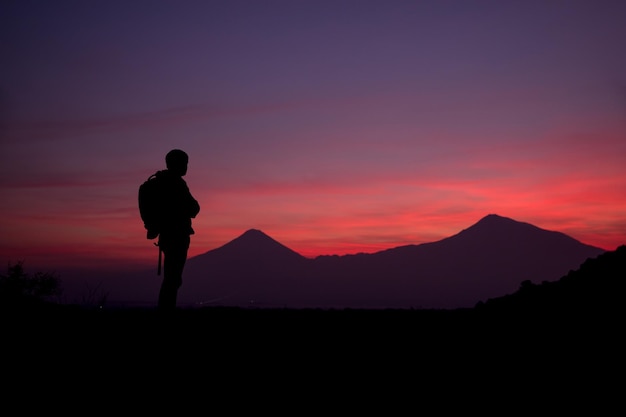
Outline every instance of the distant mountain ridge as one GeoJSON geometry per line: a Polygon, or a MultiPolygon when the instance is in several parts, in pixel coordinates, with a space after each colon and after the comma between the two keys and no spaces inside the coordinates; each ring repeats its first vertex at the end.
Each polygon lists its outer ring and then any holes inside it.
{"type": "Polygon", "coordinates": [[[180,305],[215,305],[302,308],[459,308],[472,307],[481,301],[515,292],[522,281],[542,282],[556,280],[576,268],[587,259],[603,253],[604,249],[584,244],[560,232],[550,231],[494,214],[482,218],[478,222],[454,235],[435,242],[397,247],[369,254],[343,255],[325,255],[312,259],[306,258],[257,229],[250,229],[235,239],[220,247],[189,259],[185,271],[184,283],[179,295],[180,305]]]}

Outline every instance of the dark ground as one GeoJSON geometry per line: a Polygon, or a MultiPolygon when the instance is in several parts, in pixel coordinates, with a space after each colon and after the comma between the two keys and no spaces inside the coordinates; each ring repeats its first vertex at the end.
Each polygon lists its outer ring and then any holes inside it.
{"type": "Polygon", "coordinates": [[[626,275],[626,245],[589,261],[556,282],[536,284],[523,283],[517,292],[464,310],[354,310],[225,308],[182,309],[166,316],[151,308],[99,309],[32,303],[0,304],[0,390],[5,415],[38,414],[216,414],[359,415],[438,414],[553,415],[623,415],[623,380],[626,352],[624,340],[624,286],[626,275]]]}
{"type": "Polygon", "coordinates": [[[101,310],[59,306],[50,308],[1,310],[3,323],[2,353],[5,407],[8,400],[19,399],[20,407],[49,406],[77,411],[106,409],[115,404],[114,413],[133,407],[137,412],[150,410],[183,414],[197,414],[204,409],[216,411],[300,414],[304,412],[354,414],[400,414],[412,409],[446,413],[493,410],[507,415],[513,405],[516,414],[524,409],[561,412],[588,401],[603,407],[619,397],[611,395],[623,363],[622,329],[611,319],[594,314],[565,312],[528,314],[475,310],[313,310],[214,308],[181,311],[165,316],[152,309],[101,310]],[[606,396],[599,405],[598,389],[606,396]]]}
{"type": "Polygon", "coordinates": [[[549,354],[561,349],[575,351],[583,344],[595,346],[600,343],[611,345],[622,338],[621,319],[601,312],[575,311],[522,311],[468,309],[448,310],[268,309],[213,307],[198,309],[178,309],[175,313],[164,314],[150,308],[98,310],[69,306],[51,306],[46,308],[16,309],[3,312],[6,339],[54,349],[82,345],[122,347],[128,352],[146,347],[153,353],[165,348],[171,352],[179,350],[188,354],[202,354],[205,349],[223,349],[226,355],[240,349],[249,354],[262,351],[270,355],[283,353],[330,352],[346,348],[359,352],[403,354],[443,354],[449,349],[461,351],[539,353],[549,354]]]}

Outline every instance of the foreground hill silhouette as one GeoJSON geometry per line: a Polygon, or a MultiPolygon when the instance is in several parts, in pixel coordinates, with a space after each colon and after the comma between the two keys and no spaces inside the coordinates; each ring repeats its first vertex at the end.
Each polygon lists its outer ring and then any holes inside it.
{"type": "Polygon", "coordinates": [[[320,256],[314,259],[306,258],[258,230],[252,229],[221,247],[189,259],[185,273],[185,282],[178,297],[182,305],[207,306],[314,308],[375,308],[442,309],[471,308],[481,301],[515,292],[523,281],[537,283],[556,280],[588,259],[603,253],[604,249],[584,244],[560,232],[551,231],[491,213],[457,234],[436,242],[398,247],[370,254],[320,256]]]}
{"type": "Polygon", "coordinates": [[[162,316],[155,308],[122,308],[102,309],[50,303],[0,305],[0,312],[5,324],[5,334],[20,335],[12,341],[34,339],[41,342],[96,339],[97,343],[110,342],[123,346],[130,341],[144,344],[175,336],[185,343],[193,342],[199,337],[216,337],[231,344],[244,339],[250,341],[297,341],[300,337],[313,345],[331,340],[348,342],[380,340],[445,347],[452,341],[466,347],[470,340],[481,343],[495,338],[502,343],[504,335],[513,342],[535,343],[550,339],[561,344],[593,335],[595,341],[620,339],[625,307],[623,299],[626,286],[626,244],[616,249],[586,260],[578,269],[570,271],[559,279],[535,284],[525,280],[515,292],[480,302],[473,308],[445,309],[382,309],[256,308],[211,306],[180,310],[173,316],[162,316]]]}
{"type": "MultiPolygon", "coordinates": [[[[340,383],[342,389],[367,385],[379,396],[388,387],[395,392],[407,386],[413,391],[415,378],[448,397],[457,393],[474,394],[471,387],[476,386],[482,392],[507,393],[512,405],[530,400],[534,410],[545,408],[544,392],[557,401],[559,410],[580,403],[569,399],[572,393],[596,401],[590,386],[614,397],[615,379],[606,377],[623,362],[624,280],[626,276],[626,245],[616,250],[599,255],[554,282],[536,284],[524,283],[519,290],[505,296],[493,298],[470,309],[440,310],[379,309],[375,310],[281,309],[214,307],[182,309],[173,316],[162,316],[154,309],[135,308],[117,309],[90,309],[64,305],[28,306],[24,309],[0,309],[0,316],[3,320],[3,353],[8,362],[6,376],[21,393],[34,380],[47,393],[63,391],[54,398],[63,398],[72,382],[81,395],[85,387],[106,402],[112,380],[117,390],[136,394],[137,387],[164,383],[162,374],[181,376],[182,384],[197,386],[204,382],[188,375],[199,375],[210,379],[210,387],[224,385],[240,397],[242,380],[256,393],[266,385],[268,375],[275,375],[288,386],[299,390],[312,384],[317,388],[340,383]],[[69,375],[69,382],[59,382],[59,375],[69,375]],[[538,405],[531,402],[538,391],[538,405]],[[526,394],[530,385],[533,395],[526,394]]],[[[272,390],[276,390],[277,382],[271,381],[272,390]]]]}
{"type": "Polygon", "coordinates": [[[626,245],[622,245],[614,251],[608,251],[595,258],[589,258],[576,270],[572,270],[566,275],[555,281],[546,281],[536,284],[529,281],[522,282],[519,289],[514,293],[492,298],[480,303],[476,306],[477,310],[496,313],[511,312],[522,314],[531,314],[535,313],[546,314],[568,314],[574,312],[586,315],[601,314],[608,318],[605,314],[623,314],[626,305],[624,298],[626,294],[626,245]]]}

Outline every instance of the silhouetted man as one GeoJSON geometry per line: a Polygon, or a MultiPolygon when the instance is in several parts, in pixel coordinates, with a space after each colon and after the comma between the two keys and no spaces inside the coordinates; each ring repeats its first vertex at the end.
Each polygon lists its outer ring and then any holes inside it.
{"type": "Polygon", "coordinates": [[[167,153],[165,159],[167,169],[156,173],[162,185],[163,198],[162,215],[158,244],[163,254],[163,279],[160,289],[158,301],[158,309],[164,311],[173,311],[176,307],[178,291],[182,284],[182,276],[190,244],[190,235],[194,234],[191,219],[196,217],[200,209],[198,201],[192,196],[186,183],[182,177],[186,175],[188,164],[188,156],[183,150],[175,149],[167,153]]]}

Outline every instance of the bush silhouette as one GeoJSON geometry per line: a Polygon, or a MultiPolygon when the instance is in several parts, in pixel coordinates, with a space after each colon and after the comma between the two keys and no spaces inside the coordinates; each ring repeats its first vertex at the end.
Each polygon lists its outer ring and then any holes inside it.
{"type": "Polygon", "coordinates": [[[62,293],[61,281],[56,274],[49,272],[37,272],[32,275],[26,274],[22,261],[15,264],[9,264],[6,275],[0,275],[0,306],[14,306],[38,304],[52,303],[54,297],[59,297],[62,293]]]}

